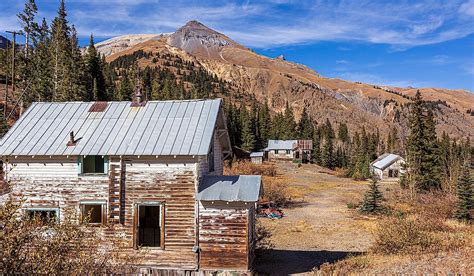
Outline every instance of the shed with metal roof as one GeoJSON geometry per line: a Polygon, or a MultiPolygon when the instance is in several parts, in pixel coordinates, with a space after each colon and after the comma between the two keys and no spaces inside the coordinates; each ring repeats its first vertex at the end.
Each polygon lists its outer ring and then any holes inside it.
{"type": "Polygon", "coordinates": [[[384,153],[371,163],[370,166],[371,172],[375,174],[379,179],[399,179],[400,175],[404,173],[403,165],[405,161],[402,157],[396,154],[388,153],[384,153]]]}

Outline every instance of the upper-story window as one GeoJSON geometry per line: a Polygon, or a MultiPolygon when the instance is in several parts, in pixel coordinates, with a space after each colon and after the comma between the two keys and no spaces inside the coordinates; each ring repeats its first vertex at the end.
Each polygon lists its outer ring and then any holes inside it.
{"type": "Polygon", "coordinates": [[[106,173],[106,159],[102,156],[87,156],[82,158],[82,169],[81,173],[84,174],[102,174],[106,173]]]}
{"type": "Polygon", "coordinates": [[[276,148],[274,151],[275,154],[278,154],[279,152],[276,148]]]}
{"type": "Polygon", "coordinates": [[[208,171],[210,172],[214,172],[215,168],[214,151],[214,139],[212,139],[212,140],[208,156],[208,171]]]}
{"type": "Polygon", "coordinates": [[[290,154],[292,152],[290,150],[286,150],[286,154],[290,154]]]}

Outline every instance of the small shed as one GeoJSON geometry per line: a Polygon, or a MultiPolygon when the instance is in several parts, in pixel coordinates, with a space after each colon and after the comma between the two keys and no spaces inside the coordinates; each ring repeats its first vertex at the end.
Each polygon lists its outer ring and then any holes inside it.
{"type": "Polygon", "coordinates": [[[264,153],[265,152],[252,152],[250,155],[251,161],[252,163],[257,164],[261,164],[263,163],[264,153]]]}
{"type": "Polygon", "coordinates": [[[241,175],[239,176],[205,176],[199,185],[199,189],[196,198],[199,202],[199,212],[200,216],[199,221],[200,269],[207,270],[247,271],[252,269],[255,255],[254,254],[256,235],[254,219],[256,215],[256,203],[260,197],[261,193],[261,176],[249,175],[241,175]]]}
{"type": "Polygon", "coordinates": [[[371,172],[377,176],[381,180],[397,180],[401,177],[399,176],[404,173],[403,169],[403,165],[405,161],[402,157],[396,154],[389,153],[385,153],[380,156],[374,161],[370,165],[371,172]]]}

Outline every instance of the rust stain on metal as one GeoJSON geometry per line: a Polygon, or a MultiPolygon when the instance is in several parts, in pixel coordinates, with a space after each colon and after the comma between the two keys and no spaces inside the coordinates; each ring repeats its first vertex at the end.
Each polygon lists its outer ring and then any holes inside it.
{"type": "Polygon", "coordinates": [[[97,101],[96,103],[95,101],[89,109],[89,112],[104,112],[106,110],[108,103],[109,102],[101,101],[97,101]]]}

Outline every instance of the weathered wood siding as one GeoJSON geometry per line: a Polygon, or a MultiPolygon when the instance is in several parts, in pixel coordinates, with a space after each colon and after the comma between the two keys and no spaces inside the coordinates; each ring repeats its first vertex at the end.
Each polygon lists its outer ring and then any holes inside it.
{"type": "Polygon", "coordinates": [[[196,243],[196,218],[197,208],[195,199],[197,174],[198,170],[196,160],[190,157],[186,159],[177,158],[159,159],[154,158],[126,159],[122,163],[118,157],[110,158],[109,165],[110,169],[110,175],[90,176],[80,176],[76,157],[65,158],[53,157],[54,158],[14,159],[5,166],[8,171],[7,177],[11,183],[13,197],[19,199],[24,196],[26,207],[52,207],[60,209],[60,217],[64,220],[64,210],[70,208],[79,211],[79,204],[81,200],[94,200],[108,202],[107,210],[114,213],[112,217],[108,214],[109,220],[107,225],[96,229],[102,232],[108,241],[115,244],[118,252],[137,256],[137,264],[153,268],[180,269],[192,270],[197,268],[198,255],[191,250],[196,243]],[[134,236],[133,228],[134,203],[159,200],[164,206],[165,228],[164,249],[154,248],[136,250],[133,248],[134,236]],[[123,196],[118,195],[119,204],[113,203],[109,192],[120,193],[121,189],[115,185],[122,185],[123,196]]]}
{"type": "Polygon", "coordinates": [[[215,132],[213,141],[214,151],[214,171],[210,172],[209,171],[209,166],[207,158],[207,156],[203,156],[199,157],[199,174],[200,176],[207,175],[222,175],[223,173],[224,164],[223,159],[223,154],[222,147],[221,143],[217,137],[217,132],[216,134],[215,132]]]}
{"type": "Polygon", "coordinates": [[[288,154],[286,151],[287,150],[278,150],[278,153],[275,153],[275,150],[269,150],[268,153],[268,159],[271,160],[292,160],[293,158],[293,150],[290,150],[288,154]]]}
{"type": "Polygon", "coordinates": [[[249,211],[252,207],[252,204],[237,203],[213,202],[200,202],[199,207],[199,242],[201,251],[200,254],[200,268],[204,270],[228,270],[247,271],[249,268],[249,258],[248,254],[249,250],[249,211]]]}

